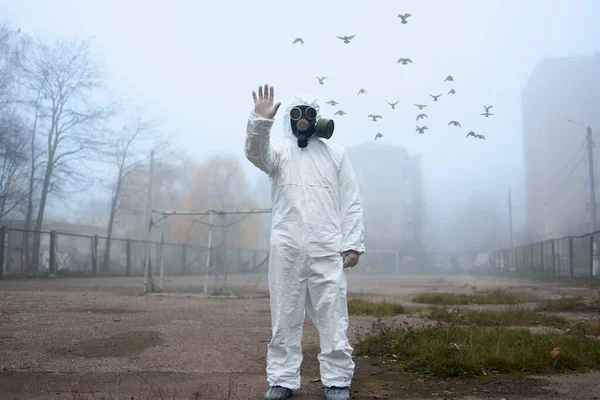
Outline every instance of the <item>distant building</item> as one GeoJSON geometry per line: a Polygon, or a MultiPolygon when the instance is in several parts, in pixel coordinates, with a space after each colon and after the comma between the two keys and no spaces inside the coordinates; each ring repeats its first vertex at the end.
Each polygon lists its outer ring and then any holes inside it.
{"type": "Polygon", "coordinates": [[[362,145],[351,147],[346,149],[355,171],[361,190],[364,217],[366,246],[368,250],[388,250],[399,251],[409,254],[422,252],[423,220],[423,186],[420,155],[411,155],[401,147],[371,142],[362,145]]]}
{"type": "MultiPolygon", "coordinates": [[[[592,56],[544,59],[535,68],[522,95],[523,141],[524,146],[526,214],[527,227],[531,234],[530,241],[586,232],[591,230],[587,149],[584,143],[586,132],[585,128],[569,123],[567,118],[592,127],[595,133],[594,138],[598,142],[600,129],[600,52],[592,56]]],[[[598,147],[594,146],[596,197],[600,202],[600,185],[598,163],[598,147]]],[[[600,213],[600,204],[596,207],[600,213]]]]}

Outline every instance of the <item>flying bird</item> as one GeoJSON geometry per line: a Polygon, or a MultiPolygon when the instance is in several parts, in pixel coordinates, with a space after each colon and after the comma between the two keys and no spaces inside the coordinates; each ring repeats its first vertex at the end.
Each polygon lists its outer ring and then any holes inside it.
{"type": "Polygon", "coordinates": [[[399,18],[403,21],[400,22],[403,24],[407,24],[407,18],[412,16],[411,14],[407,13],[403,14],[399,14],[398,17],[399,18]]]}
{"type": "Polygon", "coordinates": [[[373,119],[371,120],[375,122],[377,121],[377,118],[383,118],[379,115],[369,114],[368,117],[373,119]]]}
{"type": "Polygon", "coordinates": [[[480,115],[485,117],[488,118],[489,118],[490,115],[495,115],[486,111],[485,113],[481,113],[480,115]]]}
{"type": "Polygon", "coordinates": [[[407,65],[409,63],[413,63],[411,59],[409,58],[399,58],[397,62],[398,63],[402,63],[403,65],[407,65]]]}
{"type": "Polygon", "coordinates": [[[374,140],[377,140],[379,138],[383,138],[384,136],[383,134],[379,133],[378,132],[375,136],[374,140]]]}
{"type": "Polygon", "coordinates": [[[427,131],[428,127],[425,125],[421,127],[420,128],[417,124],[416,126],[416,130],[414,131],[420,133],[418,134],[423,134],[426,129],[427,131]]]}
{"type": "Polygon", "coordinates": [[[485,137],[484,135],[476,134],[475,132],[471,131],[467,133],[466,138],[470,136],[471,136],[478,139],[485,139],[485,137]]]}
{"type": "Polygon", "coordinates": [[[423,110],[424,107],[427,107],[427,105],[416,104],[412,103],[417,107],[418,107],[419,110],[423,110]]]}
{"type": "Polygon", "coordinates": [[[393,108],[391,109],[395,109],[396,104],[400,101],[398,101],[394,102],[396,103],[390,103],[389,101],[385,101],[393,108]]]}
{"type": "Polygon", "coordinates": [[[329,101],[325,103],[328,104],[332,106],[335,106],[339,104],[339,103],[333,100],[329,101]]]}
{"type": "Polygon", "coordinates": [[[302,44],[304,44],[304,42],[302,38],[299,37],[295,39],[292,44],[295,44],[299,42],[302,44]]]}
{"type": "Polygon", "coordinates": [[[317,77],[317,80],[318,78],[320,84],[322,85],[324,84],[324,80],[328,78],[326,77],[317,77]]]}
{"type": "Polygon", "coordinates": [[[438,96],[434,95],[428,94],[435,100],[433,101],[438,101],[438,98],[443,94],[436,95],[438,96]]]}
{"type": "Polygon", "coordinates": [[[417,114],[416,120],[418,121],[419,119],[428,118],[428,116],[426,114],[422,113],[418,115],[417,114]]]}
{"type": "Polygon", "coordinates": [[[486,113],[489,112],[490,109],[493,108],[493,105],[487,106],[484,105],[483,107],[484,107],[486,111],[485,111],[486,113]]]}
{"type": "Polygon", "coordinates": [[[448,75],[444,81],[445,82],[447,81],[454,82],[454,78],[450,75],[449,76],[448,75]]]}
{"type": "Polygon", "coordinates": [[[456,126],[461,127],[460,123],[457,121],[453,120],[449,122],[448,125],[452,125],[456,126]]]}
{"type": "Polygon", "coordinates": [[[345,115],[348,113],[346,113],[342,110],[338,110],[338,111],[333,114],[336,115],[345,115]]]}
{"type": "Polygon", "coordinates": [[[367,92],[365,90],[361,88],[358,92],[357,96],[361,94],[367,94],[367,92]]]}
{"type": "Polygon", "coordinates": [[[453,89],[452,89],[447,93],[450,94],[454,94],[457,92],[453,89]]]}
{"type": "Polygon", "coordinates": [[[342,41],[347,44],[351,42],[349,41],[352,40],[355,36],[356,35],[352,35],[350,36],[342,36],[344,37],[337,36],[340,40],[344,40],[342,41]]]}

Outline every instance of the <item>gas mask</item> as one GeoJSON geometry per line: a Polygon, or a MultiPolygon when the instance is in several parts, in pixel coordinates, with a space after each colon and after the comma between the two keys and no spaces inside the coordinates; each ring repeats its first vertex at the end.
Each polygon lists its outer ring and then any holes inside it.
{"type": "Polygon", "coordinates": [[[313,135],[327,139],[331,138],[334,130],[334,121],[329,119],[321,118],[317,120],[317,111],[313,107],[306,105],[299,105],[291,108],[290,115],[292,132],[297,139],[297,143],[300,148],[303,148],[307,146],[309,138],[313,135]]]}

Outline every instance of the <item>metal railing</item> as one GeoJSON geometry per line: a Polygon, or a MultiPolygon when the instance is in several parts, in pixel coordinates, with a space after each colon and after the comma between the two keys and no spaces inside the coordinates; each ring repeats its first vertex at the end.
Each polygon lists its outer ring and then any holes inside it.
{"type": "MultiPolygon", "coordinates": [[[[0,230],[0,277],[79,276],[143,276],[145,271],[145,262],[149,244],[150,248],[150,267],[153,274],[159,273],[159,262],[164,266],[164,272],[167,276],[184,275],[205,275],[208,247],[199,245],[164,243],[131,239],[111,238],[109,261],[105,263],[106,236],[78,234],[54,231],[40,231],[41,243],[38,271],[30,271],[33,238],[36,232],[2,226],[0,230]]],[[[399,274],[411,272],[426,272],[472,268],[476,263],[481,269],[481,259],[483,255],[487,266],[487,254],[454,253],[421,253],[392,250],[369,250],[361,256],[358,268],[352,270],[352,274],[399,274]]],[[[265,274],[268,269],[269,250],[215,247],[210,250],[210,274],[265,274]]]]}
{"type": "Polygon", "coordinates": [[[492,272],[498,272],[504,274],[524,276],[535,276],[553,278],[589,278],[596,279],[600,278],[600,272],[598,254],[599,231],[578,236],[571,236],[554,239],[549,239],[544,241],[497,251],[490,253],[489,265],[492,272]]]}
{"type": "MultiPolygon", "coordinates": [[[[102,236],[78,234],[54,231],[39,231],[41,245],[39,254],[38,271],[30,271],[34,232],[2,226],[0,230],[0,279],[4,277],[37,276],[143,276],[148,245],[150,246],[150,267],[157,272],[160,260],[168,267],[167,273],[171,275],[189,275],[205,273],[208,250],[205,246],[185,244],[187,245],[128,239],[110,238],[110,259],[105,263],[106,248],[108,239],[102,236]]],[[[211,249],[211,266],[217,272],[227,269],[227,273],[237,274],[244,273],[265,273],[267,266],[265,260],[268,256],[268,250],[260,249],[215,248],[211,249]]]]}

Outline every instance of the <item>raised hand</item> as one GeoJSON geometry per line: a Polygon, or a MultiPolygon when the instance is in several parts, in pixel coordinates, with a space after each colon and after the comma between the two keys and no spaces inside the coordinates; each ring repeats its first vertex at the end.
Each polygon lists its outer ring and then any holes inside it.
{"type": "Polygon", "coordinates": [[[262,86],[258,86],[258,98],[255,91],[252,92],[252,94],[255,106],[255,112],[263,118],[268,119],[273,119],[275,116],[282,102],[278,102],[275,104],[273,104],[274,96],[274,87],[269,87],[266,83],[264,86],[264,92],[262,86]]]}

